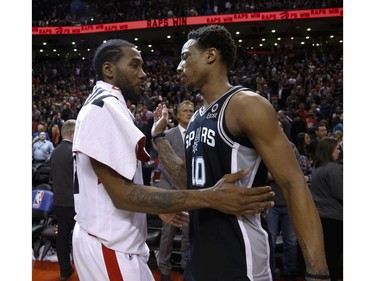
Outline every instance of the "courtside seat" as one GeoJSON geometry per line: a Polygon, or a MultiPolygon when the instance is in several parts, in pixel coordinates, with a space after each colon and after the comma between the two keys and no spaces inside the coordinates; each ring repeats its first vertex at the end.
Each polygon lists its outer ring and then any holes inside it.
{"type": "Polygon", "coordinates": [[[32,192],[32,246],[34,253],[34,257],[38,258],[40,246],[41,246],[41,234],[50,224],[52,220],[53,202],[53,192],[49,190],[37,189],[33,189],[32,192]]]}
{"type": "Polygon", "coordinates": [[[41,165],[35,172],[32,181],[32,185],[35,186],[44,183],[48,183],[50,182],[50,178],[51,168],[48,166],[41,165]]]}

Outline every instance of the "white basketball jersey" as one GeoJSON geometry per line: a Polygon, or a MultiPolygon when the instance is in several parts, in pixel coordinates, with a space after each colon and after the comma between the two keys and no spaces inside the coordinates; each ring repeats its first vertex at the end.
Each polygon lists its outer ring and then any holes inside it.
{"type": "Polygon", "coordinates": [[[75,200],[79,200],[79,205],[75,219],[83,229],[91,235],[95,236],[108,248],[121,252],[131,254],[148,255],[149,250],[145,242],[147,231],[145,214],[122,210],[115,208],[103,185],[99,180],[92,168],[90,162],[90,157],[108,166],[124,177],[139,184],[143,184],[142,173],[142,163],[137,158],[139,151],[143,151],[146,136],[133,124],[133,118],[119,89],[105,82],[98,81],[92,93],[87,99],[77,118],[73,146],[73,151],[75,155],[76,182],[78,186],[78,192],[75,196],[75,200]]]}

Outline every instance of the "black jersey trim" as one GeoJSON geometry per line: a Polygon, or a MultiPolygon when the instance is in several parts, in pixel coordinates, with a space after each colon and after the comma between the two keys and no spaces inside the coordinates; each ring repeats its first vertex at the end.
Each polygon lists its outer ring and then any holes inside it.
{"type": "Polygon", "coordinates": [[[218,119],[217,127],[220,136],[224,141],[227,145],[232,146],[234,146],[233,145],[235,141],[227,135],[227,134],[224,129],[224,124],[225,120],[224,115],[225,117],[225,110],[231,98],[237,93],[243,90],[249,90],[248,88],[240,86],[236,86],[231,92],[226,95],[226,98],[221,108],[218,119]]]}
{"type": "Polygon", "coordinates": [[[101,88],[97,87],[99,88],[96,88],[92,94],[88,97],[84,104],[84,106],[91,103],[92,101],[93,100],[99,95],[106,90],[101,88]]]}
{"type": "Polygon", "coordinates": [[[198,111],[201,117],[202,116],[211,108],[211,107],[222,99],[229,95],[230,95],[235,92],[239,91],[239,89],[248,89],[242,86],[231,86],[224,95],[220,96],[219,98],[212,102],[206,107],[200,107],[200,109],[198,111]]]}

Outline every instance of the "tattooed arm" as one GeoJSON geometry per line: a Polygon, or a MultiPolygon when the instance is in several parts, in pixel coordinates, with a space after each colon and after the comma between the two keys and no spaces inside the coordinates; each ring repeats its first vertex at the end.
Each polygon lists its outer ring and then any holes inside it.
{"type": "MultiPolygon", "coordinates": [[[[158,155],[165,168],[169,174],[173,179],[178,186],[179,189],[187,189],[187,174],[185,166],[185,158],[181,159],[175,152],[169,141],[164,137],[160,137],[153,140],[154,147],[158,150],[158,155]]],[[[153,137],[165,131],[168,124],[168,110],[166,106],[159,104],[154,113],[154,123],[152,128],[151,133],[153,137]]]]}
{"type": "Polygon", "coordinates": [[[273,201],[265,201],[271,198],[274,194],[269,186],[250,189],[246,188],[237,188],[234,182],[248,173],[249,169],[237,173],[225,175],[216,185],[210,188],[202,190],[168,190],[150,186],[138,185],[126,179],[109,167],[91,158],[90,157],[91,164],[97,176],[103,184],[115,207],[124,210],[154,214],[173,213],[181,211],[187,211],[200,208],[213,208],[226,213],[233,214],[255,214],[260,212],[264,209],[273,205],[273,201]]]}
{"type": "Polygon", "coordinates": [[[163,137],[164,138],[159,138],[154,141],[154,143],[157,148],[158,153],[159,157],[165,168],[178,186],[178,189],[187,189],[187,174],[185,166],[185,159],[182,160],[181,158],[177,156],[171,145],[167,139],[163,137]]]}

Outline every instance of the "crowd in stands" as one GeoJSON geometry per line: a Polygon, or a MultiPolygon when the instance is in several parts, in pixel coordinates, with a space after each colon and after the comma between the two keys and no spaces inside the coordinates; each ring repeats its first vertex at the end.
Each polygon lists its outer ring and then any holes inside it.
{"type": "Polygon", "coordinates": [[[244,13],[274,11],[308,9],[314,9],[338,7],[343,7],[343,0],[310,0],[306,1],[296,0],[269,0],[265,1],[243,0],[236,1],[222,0],[208,0],[204,1],[198,0],[165,1],[153,0],[117,1],[115,0],[101,1],[79,0],[67,1],[55,0],[41,0],[32,2],[32,26],[69,26],[119,22],[177,17],[195,16],[225,14],[244,13]]]}
{"type": "MultiPolygon", "coordinates": [[[[285,111],[285,119],[290,121],[290,128],[286,132],[291,141],[297,145],[297,135],[301,132],[309,133],[313,137],[317,125],[323,120],[327,127],[328,135],[333,135],[335,127],[343,131],[343,52],[342,48],[324,46],[324,47],[278,52],[263,55],[257,54],[249,54],[239,51],[235,66],[230,73],[230,83],[235,84],[242,84],[268,99],[273,105],[276,111],[285,111]]],[[[38,125],[43,125],[56,147],[60,140],[52,128],[61,125],[64,120],[75,119],[86,98],[90,94],[95,81],[94,73],[91,65],[88,60],[76,62],[39,60],[33,62],[32,81],[32,133],[38,132],[38,125]]],[[[154,54],[144,57],[144,70],[147,75],[147,81],[143,97],[138,104],[129,104],[130,109],[139,121],[140,125],[146,136],[150,136],[150,127],[152,123],[152,112],[159,103],[167,103],[171,113],[171,126],[176,123],[175,116],[177,106],[181,101],[188,99],[192,101],[197,109],[202,105],[203,99],[199,92],[190,93],[180,84],[176,70],[180,57],[165,56],[154,54]]]]}

